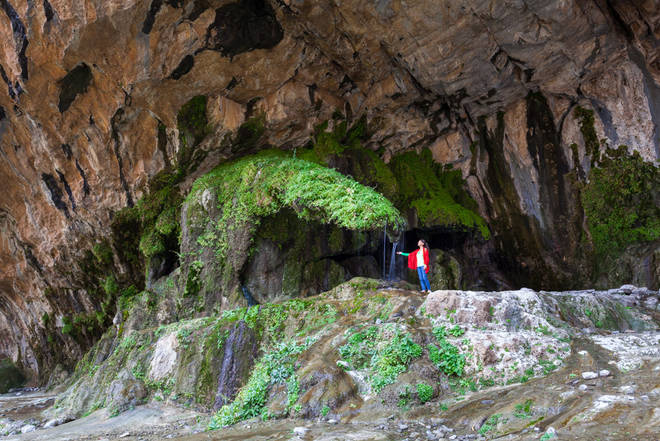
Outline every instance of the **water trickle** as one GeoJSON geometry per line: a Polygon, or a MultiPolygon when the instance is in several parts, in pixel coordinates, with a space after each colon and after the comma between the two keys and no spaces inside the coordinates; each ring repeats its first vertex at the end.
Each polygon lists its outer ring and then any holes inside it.
{"type": "Polygon", "coordinates": [[[386,266],[387,244],[387,223],[383,231],[383,247],[382,268],[382,279],[386,279],[386,266]]]}
{"type": "Polygon", "coordinates": [[[255,300],[246,286],[242,285],[241,284],[241,289],[244,297],[247,301],[248,303],[248,307],[254,306],[259,304],[259,302],[255,300]]]}
{"type": "Polygon", "coordinates": [[[257,353],[257,340],[255,334],[242,319],[232,329],[225,342],[224,349],[224,353],[218,380],[218,386],[214,404],[214,408],[218,409],[233,400],[238,390],[245,382],[253,366],[257,353]]]}
{"type": "Polygon", "coordinates": [[[397,247],[399,243],[400,242],[396,241],[393,244],[391,253],[389,269],[388,278],[387,280],[392,281],[396,278],[395,270],[396,268],[396,253],[397,247]]]}

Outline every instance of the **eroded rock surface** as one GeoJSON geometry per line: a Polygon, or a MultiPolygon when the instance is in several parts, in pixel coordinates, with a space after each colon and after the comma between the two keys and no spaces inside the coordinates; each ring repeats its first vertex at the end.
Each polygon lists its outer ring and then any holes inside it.
{"type": "MultiPolygon", "coordinates": [[[[423,1],[409,4],[398,1],[364,2],[242,0],[93,2],[5,0],[0,9],[0,148],[0,179],[3,183],[0,205],[0,354],[14,359],[24,371],[43,381],[57,364],[70,368],[111,323],[114,312],[99,284],[111,269],[124,284],[145,285],[141,266],[119,242],[110,245],[114,258],[93,260],[92,247],[120,232],[110,230],[119,210],[135,204],[149,189],[149,181],[164,169],[184,168],[183,194],[196,176],[229,158],[269,146],[292,151],[307,145],[316,127],[339,113],[351,124],[365,115],[370,130],[363,144],[387,162],[399,153],[429,148],[435,162],[459,169],[467,190],[493,235],[490,243],[470,242],[458,247],[471,267],[496,268],[490,278],[472,277],[475,286],[558,288],[586,287],[595,275],[578,244],[586,234],[578,189],[594,165],[594,150],[624,144],[648,161],[658,161],[660,124],[659,9],[656,1],[423,1]],[[200,94],[208,97],[206,128],[186,135],[178,118],[181,107],[200,94]],[[265,126],[255,139],[242,125],[261,114],[265,126]]],[[[603,288],[631,282],[657,289],[660,258],[655,244],[630,251],[617,271],[604,269],[598,283],[603,288]]],[[[159,273],[167,272],[176,262],[163,260],[159,273]]],[[[326,261],[326,272],[337,275],[340,269],[326,261]]],[[[411,229],[420,225],[413,211],[409,218],[411,229]]],[[[374,265],[361,262],[367,273],[374,265]]]]}

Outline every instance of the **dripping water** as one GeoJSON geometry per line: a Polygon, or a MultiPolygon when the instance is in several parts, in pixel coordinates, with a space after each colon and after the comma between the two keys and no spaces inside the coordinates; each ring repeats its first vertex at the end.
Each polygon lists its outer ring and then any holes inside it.
{"type": "Polygon", "coordinates": [[[396,274],[395,275],[396,265],[396,250],[399,243],[400,242],[396,241],[392,244],[392,248],[390,260],[389,271],[387,281],[391,281],[395,280],[396,274]]]}

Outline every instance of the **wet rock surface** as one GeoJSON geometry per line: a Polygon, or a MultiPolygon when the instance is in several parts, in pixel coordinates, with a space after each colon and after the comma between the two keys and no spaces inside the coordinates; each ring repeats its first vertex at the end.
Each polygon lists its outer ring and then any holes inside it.
{"type": "MultiPolygon", "coordinates": [[[[148,285],[143,259],[126,239],[137,233],[136,220],[112,229],[121,209],[135,205],[164,171],[184,171],[180,187],[184,194],[194,178],[233,157],[269,147],[298,153],[315,140],[320,124],[332,131],[342,118],[350,127],[364,117],[369,130],[359,136],[363,149],[358,165],[345,172],[374,185],[383,170],[368,167],[370,154],[388,163],[400,153],[428,151],[433,166],[454,168],[475,204],[467,204],[486,222],[493,237],[488,241],[468,240],[451,250],[469,270],[457,271],[450,257],[434,282],[437,287],[470,287],[493,289],[528,286],[538,289],[616,286],[626,282],[657,289],[660,271],[657,242],[629,247],[616,259],[594,269],[591,250],[574,246],[588,236],[578,194],[606,148],[624,145],[647,161],[657,161],[659,124],[658,9],[654,1],[479,1],[361,2],[247,0],[82,2],[6,0],[0,9],[0,178],[4,184],[0,200],[0,355],[11,358],[33,380],[43,384],[58,364],[69,371],[111,323],[113,315],[100,284],[112,272],[123,287],[148,285]],[[180,110],[198,96],[209,102],[193,133],[183,125],[180,110]],[[111,257],[94,266],[93,248],[112,237],[111,257]],[[254,120],[262,117],[263,127],[255,131],[254,120]],[[484,274],[471,277],[474,267],[484,274]]],[[[349,278],[359,267],[363,275],[375,276],[373,261],[335,262],[356,255],[326,253],[326,262],[308,268],[304,291],[315,294],[349,278]]],[[[436,228],[453,238],[457,225],[424,225],[423,210],[433,208],[419,201],[404,208],[411,228],[436,228]]],[[[149,273],[163,275],[179,265],[172,248],[149,273]]],[[[340,170],[355,145],[348,146],[329,161],[340,170]]],[[[404,189],[388,183],[379,189],[395,199],[404,189]]],[[[281,256],[273,252],[261,258],[281,270],[281,256]]],[[[266,276],[252,286],[273,286],[266,276]]],[[[176,242],[177,234],[158,224],[176,242]]]]}
{"type": "Polygon", "coordinates": [[[140,332],[118,339],[113,353],[104,359],[94,352],[81,363],[66,392],[57,396],[29,390],[0,396],[0,427],[10,439],[41,440],[118,438],[151,440],[169,438],[192,440],[212,439],[445,440],[503,439],[530,440],[555,435],[560,439],[654,439],[660,427],[656,417],[660,386],[660,329],[657,310],[645,308],[646,299],[659,293],[647,290],[636,299],[624,286],[618,293],[601,291],[541,292],[526,290],[499,292],[435,291],[427,296],[367,279],[355,279],[317,297],[234,311],[222,318],[198,319],[140,332]],[[238,384],[238,394],[229,394],[223,409],[240,401],[262,375],[269,375],[263,404],[275,421],[252,417],[220,430],[202,433],[218,416],[210,412],[216,400],[217,385],[238,384]],[[146,388],[145,404],[118,410],[111,402],[94,404],[122,384],[144,381],[146,388]],[[403,370],[390,378],[361,354],[380,360],[380,353],[398,354],[396,347],[412,351],[408,363],[389,361],[403,370]],[[272,350],[288,340],[309,342],[291,365],[288,357],[264,371],[272,350]],[[430,345],[465,358],[460,371],[446,371],[450,358],[434,359],[430,345]],[[228,384],[223,365],[244,366],[251,379],[236,374],[228,384]],[[256,356],[248,348],[254,343],[260,347],[256,356]],[[357,337],[360,332],[369,337],[365,341],[357,337]],[[177,357],[165,356],[172,350],[177,357]]]}

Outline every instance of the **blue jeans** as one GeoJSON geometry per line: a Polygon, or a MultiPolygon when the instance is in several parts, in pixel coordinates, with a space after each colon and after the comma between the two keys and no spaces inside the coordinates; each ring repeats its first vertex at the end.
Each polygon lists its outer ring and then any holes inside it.
{"type": "Polygon", "coordinates": [[[422,291],[427,290],[431,291],[429,281],[427,275],[425,271],[425,267],[421,266],[420,265],[417,269],[422,291]]]}

